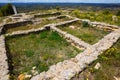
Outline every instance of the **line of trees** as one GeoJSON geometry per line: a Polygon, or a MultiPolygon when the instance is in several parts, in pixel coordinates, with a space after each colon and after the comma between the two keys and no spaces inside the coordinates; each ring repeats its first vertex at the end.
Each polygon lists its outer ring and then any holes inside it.
{"type": "Polygon", "coordinates": [[[12,4],[9,3],[5,5],[0,8],[0,17],[4,16],[8,16],[9,15],[14,14],[13,7],[12,9],[12,4]]]}

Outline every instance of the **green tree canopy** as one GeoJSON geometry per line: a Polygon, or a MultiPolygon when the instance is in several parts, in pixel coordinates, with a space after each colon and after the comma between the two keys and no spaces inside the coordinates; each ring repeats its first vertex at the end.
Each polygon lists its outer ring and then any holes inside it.
{"type": "Polygon", "coordinates": [[[120,12],[119,10],[116,14],[116,16],[120,16],[120,12]]]}
{"type": "Polygon", "coordinates": [[[14,14],[13,7],[12,9],[12,4],[9,3],[5,5],[0,8],[0,16],[7,16],[13,14],[14,14]]]}

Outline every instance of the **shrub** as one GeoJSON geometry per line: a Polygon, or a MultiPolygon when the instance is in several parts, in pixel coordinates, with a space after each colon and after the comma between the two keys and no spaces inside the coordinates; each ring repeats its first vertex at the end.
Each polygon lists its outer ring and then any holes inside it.
{"type": "Polygon", "coordinates": [[[85,21],[82,22],[82,27],[89,27],[89,23],[85,21]]]}
{"type": "Polygon", "coordinates": [[[72,11],[72,14],[76,16],[76,17],[80,17],[80,11],[76,9],[77,10],[72,11]]]}
{"type": "Polygon", "coordinates": [[[116,14],[116,16],[120,16],[120,12],[119,10],[116,14]]]}
{"type": "Polygon", "coordinates": [[[111,13],[107,10],[104,10],[102,13],[106,15],[111,13]]]}

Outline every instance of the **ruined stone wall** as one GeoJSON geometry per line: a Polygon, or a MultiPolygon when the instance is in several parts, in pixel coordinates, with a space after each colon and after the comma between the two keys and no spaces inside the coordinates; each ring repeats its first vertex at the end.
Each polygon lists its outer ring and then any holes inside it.
{"type": "Polygon", "coordinates": [[[8,76],[9,70],[7,69],[9,69],[8,65],[8,61],[7,63],[8,59],[6,53],[5,42],[5,38],[2,34],[0,37],[0,80],[9,80],[9,74],[8,76]]]}
{"type": "Polygon", "coordinates": [[[86,49],[86,48],[90,47],[90,44],[86,43],[80,39],[70,34],[59,29],[54,26],[50,26],[50,30],[51,29],[58,32],[58,33],[62,34],[62,35],[68,42],[72,44],[78,48],[82,49],[86,49]]]}
{"type": "Polygon", "coordinates": [[[50,66],[48,71],[40,73],[40,74],[35,76],[32,78],[30,79],[33,80],[69,80],[74,76],[80,72],[87,66],[95,60],[97,59],[98,55],[100,55],[104,51],[110,48],[120,37],[120,29],[119,29],[117,30],[116,30],[107,35],[97,43],[96,44],[89,47],[83,52],[79,54],[74,58],[60,62],[55,65],[50,66]]]}
{"type": "MultiPolygon", "coordinates": [[[[97,22],[90,22],[89,20],[85,20],[76,18],[73,20],[61,22],[57,24],[49,24],[44,26],[43,28],[33,29],[22,31],[17,31],[10,34],[0,35],[0,80],[9,80],[8,71],[9,73],[8,66],[7,57],[6,53],[5,42],[5,37],[9,36],[13,36],[27,34],[34,32],[38,32],[43,31],[49,29],[55,30],[72,43],[76,44],[74,45],[79,47],[83,46],[85,50],[81,53],[79,54],[74,58],[68,59],[70,60],[65,60],[62,62],[60,62],[55,65],[50,66],[48,71],[40,73],[40,74],[35,76],[30,79],[33,80],[69,80],[74,76],[80,72],[87,66],[92,62],[97,59],[98,55],[102,54],[105,50],[109,49],[120,37],[120,30],[117,26],[105,24],[97,22]],[[106,28],[104,27],[111,28],[109,29],[113,31],[107,35],[102,39],[98,41],[99,42],[93,45],[90,45],[72,35],[61,30],[57,28],[59,26],[69,24],[73,22],[79,21],[77,20],[86,21],[89,23],[89,24],[95,26],[93,27],[98,27],[102,29],[106,28]]],[[[10,28],[12,25],[12,27],[16,27],[24,24],[25,25],[29,23],[25,22],[22,23],[6,24],[5,25],[0,27],[0,31],[2,31],[5,26],[10,28]],[[9,26],[6,26],[7,25],[9,26]]]]}
{"type": "Polygon", "coordinates": [[[78,19],[83,22],[84,21],[89,23],[87,24],[89,24],[94,27],[96,28],[103,29],[110,31],[116,30],[120,28],[119,27],[115,25],[111,25],[106,23],[100,22],[91,22],[90,20],[86,19],[78,19]]]}
{"type": "MultiPolygon", "coordinates": [[[[74,76],[80,72],[87,66],[95,60],[96,60],[99,55],[103,53],[103,52],[111,47],[120,37],[120,29],[117,27],[109,25],[103,24],[99,23],[101,24],[97,24],[92,22],[87,22],[91,25],[98,25],[95,27],[102,26],[102,28],[108,27],[112,28],[110,29],[115,31],[113,31],[109,34],[107,35],[102,39],[98,41],[99,42],[93,45],[87,45],[86,50],[83,52],[79,54],[74,58],[60,62],[55,65],[50,66],[48,71],[40,73],[41,74],[34,76],[36,77],[31,78],[31,80],[69,80],[74,76]]],[[[68,22],[64,22],[56,24],[51,26],[50,28],[58,32],[67,38],[74,40],[72,41],[77,40],[76,41],[77,42],[81,42],[80,38],[79,40],[78,40],[75,39],[78,39],[73,36],[63,31],[62,31],[56,27],[54,26],[61,26],[59,25],[69,24],[69,22],[72,22],[72,21],[68,21],[68,22]]],[[[84,45],[83,42],[82,45],[84,45]]],[[[74,19],[73,21],[74,22],[74,19]]]]}
{"type": "Polygon", "coordinates": [[[40,17],[44,17],[49,15],[50,16],[54,16],[61,15],[61,13],[59,12],[53,12],[55,13],[50,13],[40,14],[36,14],[35,13],[34,18],[40,17]]]}
{"type": "Polygon", "coordinates": [[[4,34],[5,34],[6,30],[10,28],[19,27],[20,26],[24,26],[28,24],[32,24],[34,22],[30,21],[23,21],[19,22],[12,23],[6,24],[5,23],[1,29],[1,33],[4,34]]]}

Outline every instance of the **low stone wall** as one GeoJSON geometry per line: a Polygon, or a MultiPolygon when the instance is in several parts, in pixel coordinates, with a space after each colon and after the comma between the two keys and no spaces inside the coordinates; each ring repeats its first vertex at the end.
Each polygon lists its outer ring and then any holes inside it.
{"type": "Polygon", "coordinates": [[[59,19],[64,18],[68,16],[65,15],[59,15],[61,16],[51,17],[47,19],[49,20],[59,19]]]}
{"type": "Polygon", "coordinates": [[[38,75],[37,75],[30,79],[33,80],[69,80],[74,76],[80,72],[87,66],[95,60],[97,59],[98,55],[99,55],[112,46],[120,37],[120,28],[119,30],[115,30],[115,31],[105,36],[104,38],[94,45],[88,48],[83,52],[77,55],[76,57],[69,60],[66,60],[62,62],[57,63],[56,65],[50,66],[48,71],[47,72],[43,72],[38,75]]]}
{"type": "Polygon", "coordinates": [[[83,22],[83,21],[88,22],[91,26],[96,27],[100,29],[104,29],[109,31],[113,31],[119,29],[119,27],[115,25],[112,25],[101,22],[91,22],[90,20],[86,19],[78,19],[83,22]]]}
{"type": "Polygon", "coordinates": [[[7,57],[5,47],[5,39],[3,35],[1,35],[0,38],[0,80],[9,80],[9,77],[8,72],[9,74],[8,66],[7,57]]]}
{"type": "Polygon", "coordinates": [[[18,22],[7,24],[4,25],[5,28],[10,28],[14,27],[23,26],[28,24],[32,24],[32,21],[20,21],[22,22],[18,22]]]}
{"type": "Polygon", "coordinates": [[[51,29],[58,32],[58,33],[63,34],[61,35],[71,43],[75,45],[77,47],[81,49],[83,49],[81,48],[85,49],[91,46],[90,44],[86,43],[80,39],[66,32],[59,29],[54,26],[50,26],[50,30],[51,29]]]}
{"type": "Polygon", "coordinates": [[[38,18],[32,19],[32,21],[34,24],[38,24],[43,20],[50,20],[59,19],[67,17],[66,15],[60,15],[58,16],[45,18],[38,18]]]}
{"type": "Polygon", "coordinates": [[[36,14],[35,13],[34,18],[40,17],[44,17],[50,15],[50,16],[55,15],[53,16],[61,15],[61,13],[59,12],[53,12],[55,13],[50,13],[40,14],[36,14]]]}
{"type": "Polygon", "coordinates": [[[28,34],[33,32],[37,32],[43,30],[50,29],[51,26],[56,26],[68,24],[74,22],[78,21],[78,19],[74,19],[74,20],[65,21],[60,23],[54,24],[48,24],[42,27],[43,28],[32,29],[28,30],[16,31],[9,34],[5,34],[5,36],[12,36],[17,35],[28,34]]]}
{"type": "MultiPolygon", "coordinates": [[[[118,27],[112,26],[113,27],[104,24],[100,24],[93,22],[88,21],[90,20],[82,20],[83,21],[87,21],[89,24],[94,26],[94,27],[98,27],[99,24],[102,27],[100,28],[105,28],[106,26],[111,28],[111,30],[115,30],[114,31],[107,35],[97,43],[93,45],[90,45],[71,35],[57,28],[59,26],[73,23],[74,22],[78,21],[81,19],[75,18],[74,20],[66,21],[55,24],[52,24],[46,25],[42,28],[28,30],[22,31],[18,31],[14,32],[11,34],[5,34],[5,36],[13,36],[27,34],[34,32],[37,32],[42,31],[47,29],[51,29],[56,31],[60,33],[61,34],[72,43],[73,43],[77,46],[82,47],[80,46],[85,47],[86,50],[83,52],[79,54],[74,58],[69,59],[62,62],[60,62],[55,65],[50,66],[48,71],[40,73],[40,74],[35,76],[30,79],[33,80],[69,80],[74,76],[80,72],[87,66],[92,62],[97,59],[98,55],[102,54],[105,50],[109,49],[120,37],[120,29],[118,27]],[[98,26],[95,26],[96,24],[98,26]]],[[[1,35],[0,38],[0,56],[1,54],[0,63],[0,80],[9,80],[8,71],[9,73],[8,66],[7,57],[5,47],[5,39],[3,35],[1,35]]],[[[17,23],[14,24],[18,25],[17,23]]],[[[16,27],[15,25],[14,27],[16,27]]],[[[1,29],[2,31],[2,28],[1,29]]]]}
{"type": "Polygon", "coordinates": [[[9,33],[4,35],[7,37],[8,36],[13,36],[22,35],[26,35],[32,33],[38,32],[46,30],[46,28],[44,26],[43,28],[33,29],[28,30],[16,31],[9,34],[9,33]]]}
{"type": "MultiPolygon", "coordinates": [[[[82,19],[76,18],[78,19],[83,22],[86,21],[84,22],[89,22],[87,23],[96,28],[103,29],[110,31],[113,31],[119,29],[119,26],[107,24],[108,23],[98,22],[95,21],[93,22],[88,19],[82,19]]],[[[69,16],[71,15],[65,15],[70,18],[74,18],[76,17],[69,16]]]]}
{"type": "Polygon", "coordinates": [[[0,36],[2,34],[3,26],[0,26],[0,36]]]}
{"type": "Polygon", "coordinates": [[[63,25],[65,25],[73,23],[78,21],[80,19],[76,18],[72,20],[71,20],[58,23],[54,24],[53,25],[57,27],[63,25]]]}
{"type": "Polygon", "coordinates": [[[10,28],[19,27],[20,26],[24,26],[28,24],[32,24],[34,22],[30,21],[20,21],[22,22],[18,22],[7,24],[5,24],[4,23],[3,28],[1,33],[4,34],[5,34],[6,30],[10,28]]]}

